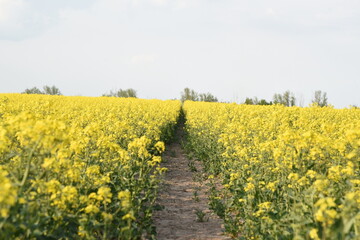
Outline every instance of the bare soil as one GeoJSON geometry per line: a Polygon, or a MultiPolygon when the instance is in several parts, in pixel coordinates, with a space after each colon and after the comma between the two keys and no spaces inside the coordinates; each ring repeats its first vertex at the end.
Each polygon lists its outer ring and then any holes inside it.
{"type": "Polygon", "coordinates": [[[197,239],[195,240],[216,239],[221,240],[230,238],[224,235],[223,230],[222,221],[209,209],[206,191],[207,187],[204,181],[198,181],[201,177],[201,166],[193,160],[188,159],[180,143],[183,138],[183,128],[181,124],[176,132],[176,138],[174,142],[167,146],[166,152],[164,153],[162,166],[169,170],[165,173],[164,179],[159,192],[157,203],[162,209],[154,212],[154,219],[158,240],[167,239],[184,239],[188,240],[197,239]]]}

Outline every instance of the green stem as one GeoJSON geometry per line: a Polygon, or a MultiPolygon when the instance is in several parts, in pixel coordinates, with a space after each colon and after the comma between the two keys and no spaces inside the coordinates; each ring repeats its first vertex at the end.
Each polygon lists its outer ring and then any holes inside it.
{"type": "Polygon", "coordinates": [[[31,165],[31,160],[38,145],[39,145],[41,138],[40,138],[34,146],[31,151],[28,157],[26,167],[25,174],[24,172],[23,178],[20,184],[20,190],[22,190],[23,186],[24,186],[29,174],[31,165]]]}
{"type": "MultiPolygon", "coordinates": [[[[106,240],[107,238],[107,234],[108,224],[108,220],[105,219],[105,227],[103,236],[103,240],[106,240]]],[[[105,202],[104,208],[106,214],[107,212],[107,204],[105,202]]]]}

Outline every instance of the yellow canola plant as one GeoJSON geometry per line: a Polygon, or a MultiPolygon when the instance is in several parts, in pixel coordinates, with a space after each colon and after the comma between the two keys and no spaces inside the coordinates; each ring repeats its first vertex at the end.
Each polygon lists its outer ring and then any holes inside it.
{"type": "Polygon", "coordinates": [[[151,211],[156,195],[159,174],[166,170],[159,166],[161,155],[165,148],[163,142],[170,138],[179,115],[181,105],[179,101],[169,101],[113,98],[105,97],[97,98],[10,94],[0,94],[0,239],[136,239],[146,236],[150,238],[152,234],[151,211]]]}
{"type": "Polygon", "coordinates": [[[224,221],[227,232],[237,239],[356,239],[360,237],[360,109],[341,109],[313,107],[306,108],[277,106],[256,106],[216,103],[205,103],[186,101],[184,107],[189,147],[203,163],[212,183],[211,206],[224,221]]]}

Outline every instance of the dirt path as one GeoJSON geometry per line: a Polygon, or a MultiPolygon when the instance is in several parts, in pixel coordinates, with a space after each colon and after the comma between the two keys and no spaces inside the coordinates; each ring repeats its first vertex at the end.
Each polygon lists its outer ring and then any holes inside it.
{"type": "Polygon", "coordinates": [[[180,144],[183,135],[182,124],[176,132],[177,139],[172,144],[168,145],[164,157],[164,161],[162,166],[168,168],[158,198],[157,203],[164,209],[154,212],[154,219],[157,231],[157,237],[159,240],[166,239],[182,239],[186,240],[195,239],[220,239],[230,239],[223,235],[222,223],[220,219],[208,209],[206,193],[206,186],[198,181],[194,181],[201,175],[201,171],[195,171],[195,168],[199,169],[200,166],[187,158],[180,144]]]}

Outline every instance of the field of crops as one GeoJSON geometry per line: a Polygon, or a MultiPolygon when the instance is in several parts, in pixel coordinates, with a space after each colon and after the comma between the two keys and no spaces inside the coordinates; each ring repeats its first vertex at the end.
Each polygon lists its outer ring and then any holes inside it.
{"type": "Polygon", "coordinates": [[[158,176],[166,169],[160,168],[161,154],[164,150],[164,141],[170,138],[180,112],[180,101],[169,101],[109,98],[71,97],[36,95],[0,94],[0,239],[76,239],[80,238],[93,239],[132,239],[153,236],[153,227],[151,221],[152,209],[157,190],[158,176]]]}
{"type": "Polygon", "coordinates": [[[204,103],[187,101],[184,105],[188,146],[203,163],[211,184],[210,204],[219,216],[224,219],[227,232],[237,239],[314,239],[319,240],[360,239],[360,109],[338,109],[314,107],[307,108],[274,106],[256,106],[216,103],[204,103]]]}
{"type": "MultiPolygon", "coordinates": [[[[152,218],[152,214],[161,174],[166,170],[160,166],[161,155],[165,148],[164,142],[171,138],[181,111],[181,101],[146,100],[103,97],[99,98],[9,94],[0,94],[0,239],[127,239],[156,238],[152,218]]],[[[360,239],[360,109],[340,109],[313,107],[255,106],[219,103],[210,103],[186,101],[183,106],[188,149],[202,162],[210,185],[210,207],[224,220],[226,231],[235,239],[278,239],[317,240],[360,239]]]]}

